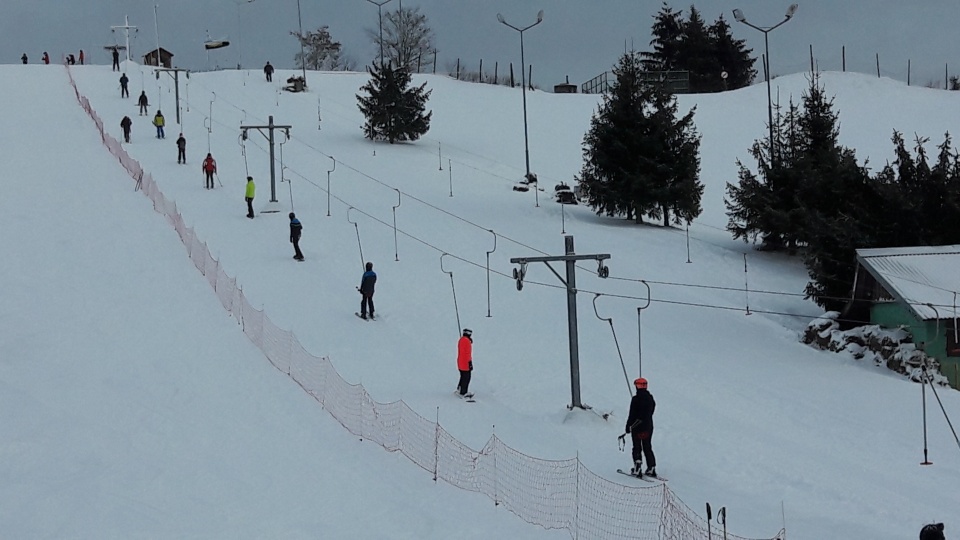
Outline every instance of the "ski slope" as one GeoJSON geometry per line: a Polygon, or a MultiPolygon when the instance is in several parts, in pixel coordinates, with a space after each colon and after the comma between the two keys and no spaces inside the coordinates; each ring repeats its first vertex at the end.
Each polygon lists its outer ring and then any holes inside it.
{"type": "MultiPolygon", "coordinates": [[[[143,165],[251,301],[316,356],[328,356],[345,379],[362,384],[378,402],[402,400],[475,449],[494,433],[518,452],[544,459],[579,458],[591,471],[625,483],[614,471],[630,462],[617,446],[629,403],[628,384],[641,368],[658,403],[654,449],[672,490],[693,509],[727,507],[729,531],[742,536],[770,536],[785,525],[790,538],[911,538],[925,521],[948,521],[959,500],[960,452],[940,412],[928,403],[928,444],[933,467],[923,467],[920,387],[882,368],[803,346],[797,334],[821,310],[800,296],[807,274],[796,259],[756,251],[724,232],[723,190],[753,139],[766,136],[764,85],[719,95],[680,96],[681,111],[697,105],[696,124],[702,135],[703,216],[685,230],[625,222],[550,201],[553,184],[571,181],[581,165],[581,143],[598,96],[527,93],[531,165],[545,192],[520,194],[510,188],[524,173],[522,107],[517,90],[417,75],[431,90],[432,130],[417,143],[392,145],[365,141],[355,97],[367,74],[309,73],[310,93],[290,95],[277,89],[291,73],[278,71],[271,86],[256,72],[195,73],[181,81],[183,127],[176,126],[172,79],[126,64],[133,99],[120,99],[116,73],[103,66],[75,66],[72,76],[117,139],[124,114],[135,121],[128,152],[143,165]],[[562,253],[564,233],[575,237],[577,253],[609,253],[610,279],[596,277],[596,263],[580,263],[577,278],[582,400],[596,412],[612,412],[609,422],[581,409],[570,410],[565,293],[543,264],[530,264],[523,291],[517,291],[509,258],[562,253]],[[253,127],[243,142],[240,127],[268,124],[269,118],[290,128],[290,140],[277,132],[278,212],[245,219],[244,177],[256,177],[258,211],[270,200],[268,141],[253,127]],[[474,329],[476,405],[465,405],[450,394],[456,385],[455,348],[460,326],[474,329]],[[353,318],[363,260],[372,261],[378,274],[376,323],[353,318]],[[166,139],[160,140],[134,104],[141,89],[167,118],[166,139]],[[293,207],[304,226],[302,264],[292,261],[285,214],[293,207]],[[222,188],[205,191],[199,163],[209,149],[217,160],[222,188]],[[177,132],[187,137],[187,166],[175,164],[177,132]]],[[[457,490],[375,444],[356,440],[252,346],[187,258],[180,240],[101,145],[93,124],[77,103],[63,66],[0,66],[6,144],[0,150],[7,173],[0,217],[5,292],[0,319],[2,470],[0,526],[14,537],[335,537],[340,538],[569,537],[530,525],[475,494],[457,490]]],[[[826,73],[822,79],[841,114],[841,140],[877,167],[891,157],[891,130],[930,136],[935,143],[958,119],[953,94],[860,75],[826,73]]],[[[798,75],[777,79],[779,95],[800,97],[807,81],[798,75]]],[[[941,391],[948,415],[960,410],[960,397],[941,391]]]]}

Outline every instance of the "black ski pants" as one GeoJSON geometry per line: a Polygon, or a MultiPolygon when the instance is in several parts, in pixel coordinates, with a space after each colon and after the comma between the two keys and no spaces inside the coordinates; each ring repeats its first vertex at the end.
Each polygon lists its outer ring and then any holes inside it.
{"type": "Polygon", "coordinates": [[[214,187],[214,173],[211,171],[205,171],[206,178],[206,182],[205,187],[208,189],[213,189],[214,187]]]}
{"type": "Polygon", "coordinates": [[[374,317],[374,304],[372,299],[374,293],[372,292],[367,293],[361,292],[362,297],[360,310],[361,316],[366,316],[369,310],[370,317],[374,317]]]}
{"type": "Polygon", "coordinates": [[[247,213],[247,217],[249,218],[253,218],[255,217],[253,208],[252,206],[253,198],[247,197],[245,199],[247,203],[248,212],[247,213]]]}
{"type": "Polygon", "coordinates": [[[458,384],[458,388],[460,395],[464,395],[468,393],[468,389],[471,378],[471,371],[460,370],[460,379],[458,384]]]}
{"type": "Polygon", "coordinates": [[[652,430],[650,431],[631,431],[633,445],[632,450],[632,456],[635,462],[641,460],[641,456],[646,462],[646,467],[651,468],[656,467],[656,461],[654,453],[652,449],[652,430]]]}

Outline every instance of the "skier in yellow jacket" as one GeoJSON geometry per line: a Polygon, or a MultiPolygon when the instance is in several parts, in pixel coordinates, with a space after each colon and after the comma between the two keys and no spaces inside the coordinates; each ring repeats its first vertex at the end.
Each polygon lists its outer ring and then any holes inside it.
{"type": "Polygon", "coordinates": [[[248,176],[245,195],[245,199],[247,203],[248,212],[247,213],[247,217],[251,219],[255,217],[252,205],[255,195],[255,185],[254,180],[252,176],[248,176]]]}

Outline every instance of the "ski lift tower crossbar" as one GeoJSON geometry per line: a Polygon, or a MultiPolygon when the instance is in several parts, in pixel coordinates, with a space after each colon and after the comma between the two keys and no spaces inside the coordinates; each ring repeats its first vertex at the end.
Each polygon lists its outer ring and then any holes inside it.
{"type": "Polygon", "coordinates": [[[608,277],[610,271],[602,262],[610,258],[610,254],[593,254],[577,255],[574,251],[574,237],[569,235],[564,237],[565,243],[565,254],[560,256],[530,257],[510,258],[511,263],[520,265],[520,270],[514,269],[513,276],[517,283],[517,289],[522,290],[523,280],[526,273],[526,264],[533,262],[543,262],[566,287],[567,295],[568,327],[572,402],[567,408],[571,410],[575,407],[583,409],[591,409],[581,402],[580,394],[579,360],[578,343],[577,316],[575,262],[581,260],[595,260],[599,263],[598,276],[602,278],[608,277]],[[566,278],[560,276],[549,263],[556,261],[565,261],[566,278]]]}
{"type": "MultiPolygon", "coordinates": [[[[293,127],[290,125],[282,125],[274,124],[274,116],[269,116],[267,125],[240,125],[242,140],[246,140],[248,130],[254,129],[261,133],[269,142],[270,165],[271,187],[271,196],[270,203],[277,203],[275,173],[275,142],[274,131],[281,128],[289,141],[289,130],[293,127]]],[[[274,212],[279,210],[270,210],[274,212]]]]}
{"type": "Polygon", "coordinates": [[[129,25],[128,16],[125,15],[125,24],[121,26],[122,25],[117,25],[111,26],[111,30],[114,31],[118,29],[123,29],[125,32],[125,38],[126,42],[125,46],[126,50],[126,59],[128,63],[130,60],[129,31],[132,29],[137,30],[137,27],[129,25]]]}

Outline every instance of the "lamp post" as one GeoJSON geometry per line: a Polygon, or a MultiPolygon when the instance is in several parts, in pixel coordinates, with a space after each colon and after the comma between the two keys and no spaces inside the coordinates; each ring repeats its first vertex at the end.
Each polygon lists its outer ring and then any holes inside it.
{"type": "Polygon", "coordinates": [[[237,42],[238,50],[238,58],[237,69],[240,70],[242,63],[242,34],[241,13],[240,9],[241,5],[251,3],[256,0],[236,0],[237,7],[238,21],[238,44],[237,42]]]}
{"type": "MultiPolygon", "coordinates": [[[[306,59],[304,51],[303,41],[301,38],[297,40],[300,42],[301,54],[301,60],[302,74],[304,90],[306,90],[307,86],[305,68],[306,59]]],[[[300,0],[297,0],[298,12],[298,20],[300,35],[302,39],[302,35],[303,37],[302,20],[301,11],[300,0]]]]}
{"type": "MultiPolygon", "coordinates": [[[[527,30],[541,23],[543,19],[544,13],[542,9],[538,13],[536,22],[523,28],[519,28],[508,23],[501,14],[497,13],[497,18],[499,22],[519,32],[520,36],[521,65],[522,85],[523,112],[524,126],[525,150],[526,177],[527,183],[531,181],[528,139],[527,112],[525,93],[526,85],[525,77],[526,71],[524,58],[523,33],[527,30]]],[[[537,185],[534,190],[538,189],[537,185]]]]}
{"type": "Polygon", "coordinates": [[[377,5],[378,9],[379,34],[380,54],[380,58],[381,66],[383,63],[384,56],[383,45],[382,20],[382,6],[391,1],[392,0],[383,0],[379,2],[372,0],[366,0],[373,4],[377,5]]]}
{"type": "Polygon", "coordinates": [[[764,69],[767,88],[768,106],[769,142],[770,147],[771,163],[775,160],[774,137],[774,132],[772,112],[772,99],[771,92],[769,52],[768,33],[782,25],[791,19],[798,8],[798,4],[791,4],[787,10],[784,20],[771,27],[763,28],[748,22],[740,9],[734,9],[733,14],[736,21],[762,32],[764,34],[765,48],[764,69]]]}

